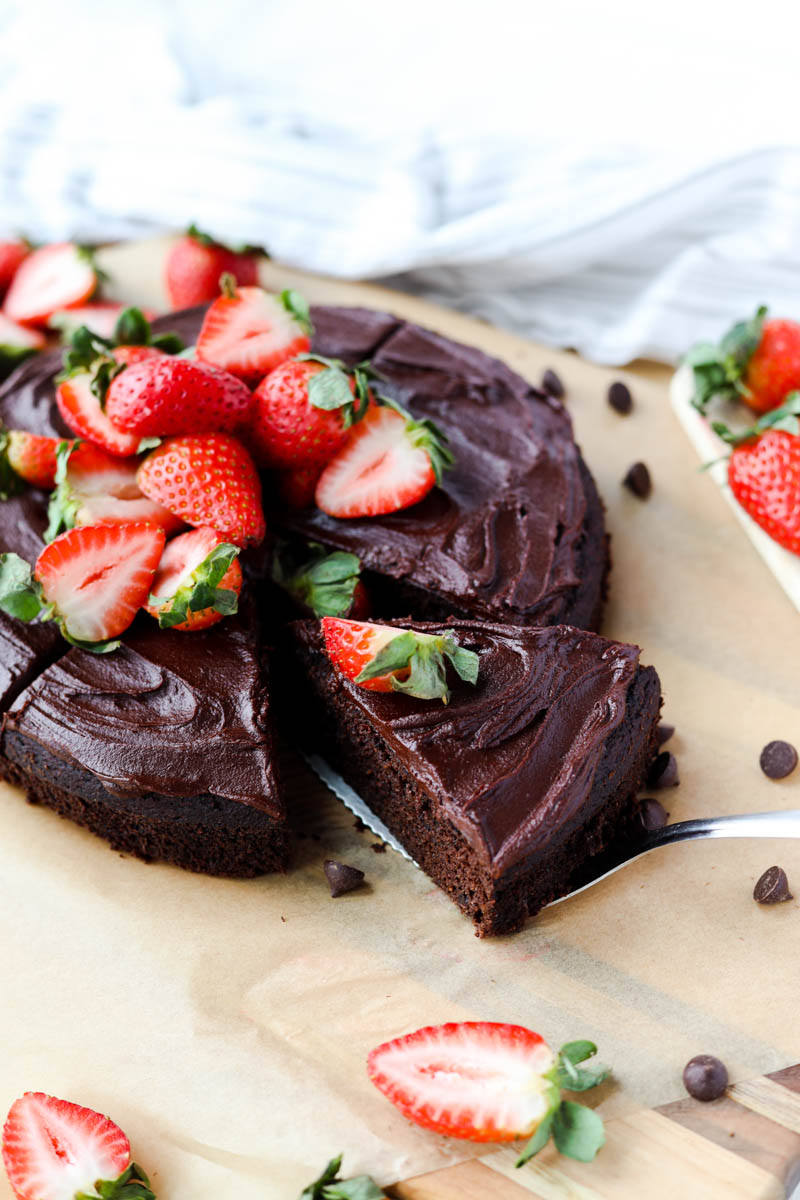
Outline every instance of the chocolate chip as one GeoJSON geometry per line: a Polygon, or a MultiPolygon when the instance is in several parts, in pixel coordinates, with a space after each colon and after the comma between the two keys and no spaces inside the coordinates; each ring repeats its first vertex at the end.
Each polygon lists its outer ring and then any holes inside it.
{"type": "Polygon", "coordinates": [[[632,411],[633,405],[633,399],[629,388],[624,382],[618,381],[614,381],[610,386],[607,394],[608,402],[615,411],[622,415],[627,415],[632,411]]]}
{"type": "Polygon", "coordinates": [[[724,1064],[714,1056],[701,1054],[689,1060],[683,1071],[683,1083],[689,1095],[698,1100],[706,1102],[720,1098],[728,1084],[728,1073],[724,1064]]]}
{"type": "Polygon", "coordinates": [[[646,465],[641,462],[636,462],[630,467],[623,480],[623,484],[635,495],[641,499],[647,498],[652,492],[652,483],[649,471],[646,465]]]}
{"type": "Polygon", "coordinates": [[[661,722],[657,727],[657,739],[659,745],[663,745],[673,737],[675,732],[675,726],[667,723],[661,722]]]}
{"type": "Polygon", "coordinates": [[[667,823],[669,814],[659,800],[652,798],[646,798],[640,801],[639,813],[644,829],[650,831],[664,827],[667,823]]]}
{"type": "Polygon", "coordinates": [[[767,744],[761,752],[759,762],[762,770],[770,779],[781,779],[789,776],[798,764],[798,753],[794,746],[787,742],[780,740],[776,740],[767,744]]]}
{"type": "Polygon", "coordinates": [[[364,880],[364,872],[349,865],[330,859],[324,862],[323,866],[329,884],[331,896],[335,898],[358,887],[364,880]]]}
{"type": "Polygon", "coordinates": [[[648,773],[648,787],[663,788],[675,786],[679,783],[677,760],[671,752],[662,751],[654,760],[648,773]]]}
{"type": "Polygon", "coordinates": [[[562,399],[566,394],[566,390],[562,381],[555,371],[548,367],[543,373],[541,381],[541,387],[543,391],[555,398],[562,399]]]}
{"type": "Polygon", "coordinates": [[[785,871],[777,866],[772,866],[763,873],[754,887],[753,897],[759,904],[768,904],[784,902],[793,899],[792,894],[789,889],[788,881],[785,871]]]}
{"type": "Polygon", "coordinates": [[[371,843],[371,849],[376,853],[385,853],[387,848],[385,843],[381,842],[376,843],[371,843]]]}

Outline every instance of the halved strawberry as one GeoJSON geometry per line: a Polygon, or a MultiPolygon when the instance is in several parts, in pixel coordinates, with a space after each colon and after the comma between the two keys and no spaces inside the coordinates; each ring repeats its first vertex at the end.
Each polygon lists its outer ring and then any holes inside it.
{"type": "Polygon", "coordinates": [[[271,573],[273,581],[291,596],[301,607],[316,616],[345,617],[360,621],[370,613],[369,597],[360,576],[361,563],[355,554],[342,551],[327,552],[320,544],[310,543],[303,548],[280,542],[274,551],[271,573]]]}
{"type": "Polygon", "coordinates": [[[45,346],[45,337],[36,330],[27,328],[12,321],[0,312],[0,378],[4,377],[10,373],[19,363],[45,346]]]}
{"type": "Polygon", "coordinates": [[[342,518],[380,515],[404,509],[421,501],[441,479],[442,471],[453,464],[453,456],[446,447],[446,439],[431,421],[413,419],[396,405],[387,405],[370,409],[361,421],[351,429],[343,446],[323,470],[317,485],[315,496],[318,507],[331,516],[342,518]]]}
{"type": "Polygon", "coordinates": [[[22,324],[45,325],[54,312],[84,304],[97,288],[98,278],[90,251],[71,243],[60,243],[45,246],[33,251],[22,263],[12,281],[4,302],[4,313],[12,320],[22,324]]]}
{"type": "Polygon", "coordinates": [[[252,459],[242,443],[228,434],[212,434],[168,438],[145,458],[138,471],[137,482],[145,495],[161,504],[189,525],[211,527],[227,540],[241,547],[263,541],[266,529],[261,501],[261,484],[252,459]]]}
{"type": "Polygon", "coordinates": [[[155,1200],[144,1171],[131,1161],[130,1143],[126,1135],[111,1119],[85,1107],[38,1092],[27,1092],[11,1106],[3,1128],[3,1159],[8,1178],[17,1200],[72,1200],[80,1194],[146,1200],[155,1200]]]}
{"type": "Polygon", "coordinates": [[[308,305],[298,292],[286,290],[277,295],[256,287],[237,287],[231,276],[223,276],[223,294],[216,299],[206,313],[196,345],[198,359],[221,367],[253,386],[278,365],[298,354],[309,350],[311,328],[308,305]]]}
{"type": "Polygon", "coordinates": [[[117,428],[139,436],[161,436],[186,432],[201,433],[235,430],[246,423],[252,404],[252,394],[241,380],[216,366],[183,358],[164,356],[135,363],[119,373],[110,382],[106,397],[106,415],[117,428]]]}
{"type": "Polygon", "coordinates": [[[0,482],[2,489],[0,496],[10,494],[13,490],[13,480],[7,478],[8,468],[15,475],[32,486],[50,491],[56,485],[57,450],[62,443],[62,439],[32,434],[26,431],[0,429],[0,482]]]}
{"type": "Polygon", "coordinates": [[[200,527],[177,537],[166,546],[157,570],[146,606],[147,612],[158,620],[161,628],[172,628],[182,631],[197,631],[210,627],[226,616],[236,612],[242,583],[242,573],[238,558],[239,549],[223,540],[213,529],[200,527]]]}
{"type": "Polygon", "coordinates": [[[28,242],[23,239],[14,239],[0,242],[0,295],[6,291],[22,262],[32,250],[28,242]]]}
{"type": "Polygon", "coordinates": [[[74,528],[62,534],[44,548],[39,556],[32,578],[28,565],[15,554],[0,555],[0,606],[11,615],[26,620],[56,620],[65,639],[101,654],[117,647],[116,638],[132,623],[137,611],[146,601],[165,542],[164,530],[143,522],[122,525],[102,525],[74,528]]]}
{"type": "Polygon", "coordinates": [[[280,364],[264,378],[255,390],[249,431],[256,459],[262,465],[283,469],[320,469],[347,443],[349,430],[375,403],[369,388],[370,373],[367,364],[362,364],[350,372],[340,360],[304,355],[280,364]]]}
{"type": "Polygon", "coordinates": [[[605,1067],[581,1068],[576,1065],[597,1053],[591,1041],[568,1042],[556,1055],[538,1034],[515,1024],[475,1021],[429,1026],[380,1045],[369,1054],[367,1070],[371,1081],[408,1119],[437,1133],[478,1142],[505,1142],[527,1137],[531,1139],[516,1164],[520,1166],[544,1146],[552,1134],[560,1153],[589,1162],[604,1143],[603,1121],[590,1109],[571,1101],[561,1101],[561,1089],[585,1091],[604,1081],[609,1072],[605,1067]]]}
{"type": "MultiPolygon", "coordinates": [[[[85,326],[93,333],[105,338],[112,338],[119,318],[127,306],[121,303],[103,303],[98,302],[67,309],[61,309],[53,313],[48,320],[48,327],[59,331],[65,340],[81,326],[85,326]]],[[[142,313],[148,321],[152,321],[157,315],[153,309],[141,309],[142,313]]]]}
{"type": "Polygon", "coordinates": [[[57,450],[56,490],[51,498],[48,513],[49,523],[45,538],[50,541],[63,529],[84,525],[147,522],[160,526],[167,535],[183,527],[183,522],[161,505],[145,497],[138,487],[136,476],[141,460],[136,458],[121,458],[111,455],[90,442],[69,443],[61,442],[57,450]]]}
{"type": "Polygon", "coordinates": [[[345,677],[370,690],[385,692],[400,691],[419,699],[441,699],[446,705],[450,696],[446,675],[446,660],[451,664],[461,679],[472,684],[477,682],[479,664],[478,653],[462,648],[452,635],[432,635],[395,627],[325,616],[320,623],[327,655],[345,677]]]}
{"type": "Polygon", "coordinates": [[[111,454],[123,457],[135,455],[140,450],[141,436],[120,430],[109,418],[102,408],[96,376],[88,371],[78,371],[59,383],[56,390],[56,402],[63,420],[73,432],[105,449],[111,454]]]}

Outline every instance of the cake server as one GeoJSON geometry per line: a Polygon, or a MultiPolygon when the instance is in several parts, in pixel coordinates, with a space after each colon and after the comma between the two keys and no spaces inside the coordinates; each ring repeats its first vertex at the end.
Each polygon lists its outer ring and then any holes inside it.
{"type": "MultiPolygon", "coordinates": [[[[612,875],[628,864],[654,850],[680,842],[711,838],[800,838],[800,809],[685,820],[643,833],[602,854],[590,867],[599,871],[593,877],[563,896],[550,903],[557,904],[577,895],[612,875]]],[[[318,755],[306,755],[306,762],[325,784],[368,828],[409,861],[415,861],[351,786],[318,755]]]]}

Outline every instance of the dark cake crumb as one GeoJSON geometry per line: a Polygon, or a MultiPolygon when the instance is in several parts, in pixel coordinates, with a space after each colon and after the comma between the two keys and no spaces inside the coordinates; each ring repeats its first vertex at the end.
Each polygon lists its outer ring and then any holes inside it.
{"type": "Polygon", "coordinates": [[[728,1084],[728,1073],[726,1067],[717,1057],[701,1054],[688,1061],[683,1072],[683,1082],[688,1093],[695,1099],[705,1102],[715,1100],[723,1094],[728,1084]]]}
{"type": "Polygon", "coordinates": [[[620,415],[627,415],[632,411],[633,405],[633,399],[629,388],[624,382],[616,381],[610,385],[607,395],[609,405],[620,415]]]}
{"type": "Polygon", "coordinates": [[[636,462],[630,467],[623,480],[623,484],[635,495],[642,500],[648,498],[652,491],[652,480],[647,466],[642,462],[636,462]]]}
{"type": "Polygon", "coordinates": [[[541,381],[541,389],[554,398],[563,399],[566,394],[566,389],[561,379],[553,369],[547,368],[543,373],[541,381]]]}
{"type": "Polygon", "coordinates": [[[661,721],[657,727],[657,738],[659,746],[663,745],[673,737],[675,732],[675,726],[661,721]]]}
{"type": "Polygon", "coordinates": [[[330,889],[331,897],[335,898],[355,889],[363,883],[365,876],[364,872],[347,864],[335,860],[327,859],[323,865],[330,889]]]}
{"type": "Polygon", "coordinates": [[[761,876],[754,887],[753,896],[754,900],[761,904],[768,904],[779,903],[794,899],[790,891],[787,877],[785,871],[777,866],[771,866],[761,876]]]}
{"type": "Polygon", "coordinates": [[[783,740],[773,740],[762,749],[759,760],[760,766],[765,775],[772,779],[783,779],[792,773],[798,764],[798,753],[794,746],[783,740]]]}
{"type": "Polygon", "coordinates": [[[679,783],[678,767],[676,758],[671,752],[662,751],[655,759],[648,773],[648,787],[665,788],[675,786],[679,783]]]}

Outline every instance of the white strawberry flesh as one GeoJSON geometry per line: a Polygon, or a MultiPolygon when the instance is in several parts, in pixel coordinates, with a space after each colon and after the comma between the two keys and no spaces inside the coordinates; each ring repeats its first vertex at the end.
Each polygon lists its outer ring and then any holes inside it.
{"type": "Polygon", "coordinates": [[[223,540],[212,528],[200,527],[184,534],[167,545],[160,561],[151,589],[152,594],[160,600],[172,599],[180,589],[189,583],[194,572],[223,540]]]}
{"type": "Polygon", "coordinates": [[[96,285],[96,275],[89,261],[73,243],[61,243],[42,247],[28,256],[17,271],[5,299],[4,311],[11,320],[22,322],[45,322],[54,312],[80,304],[87,299],[96,285]]]}

